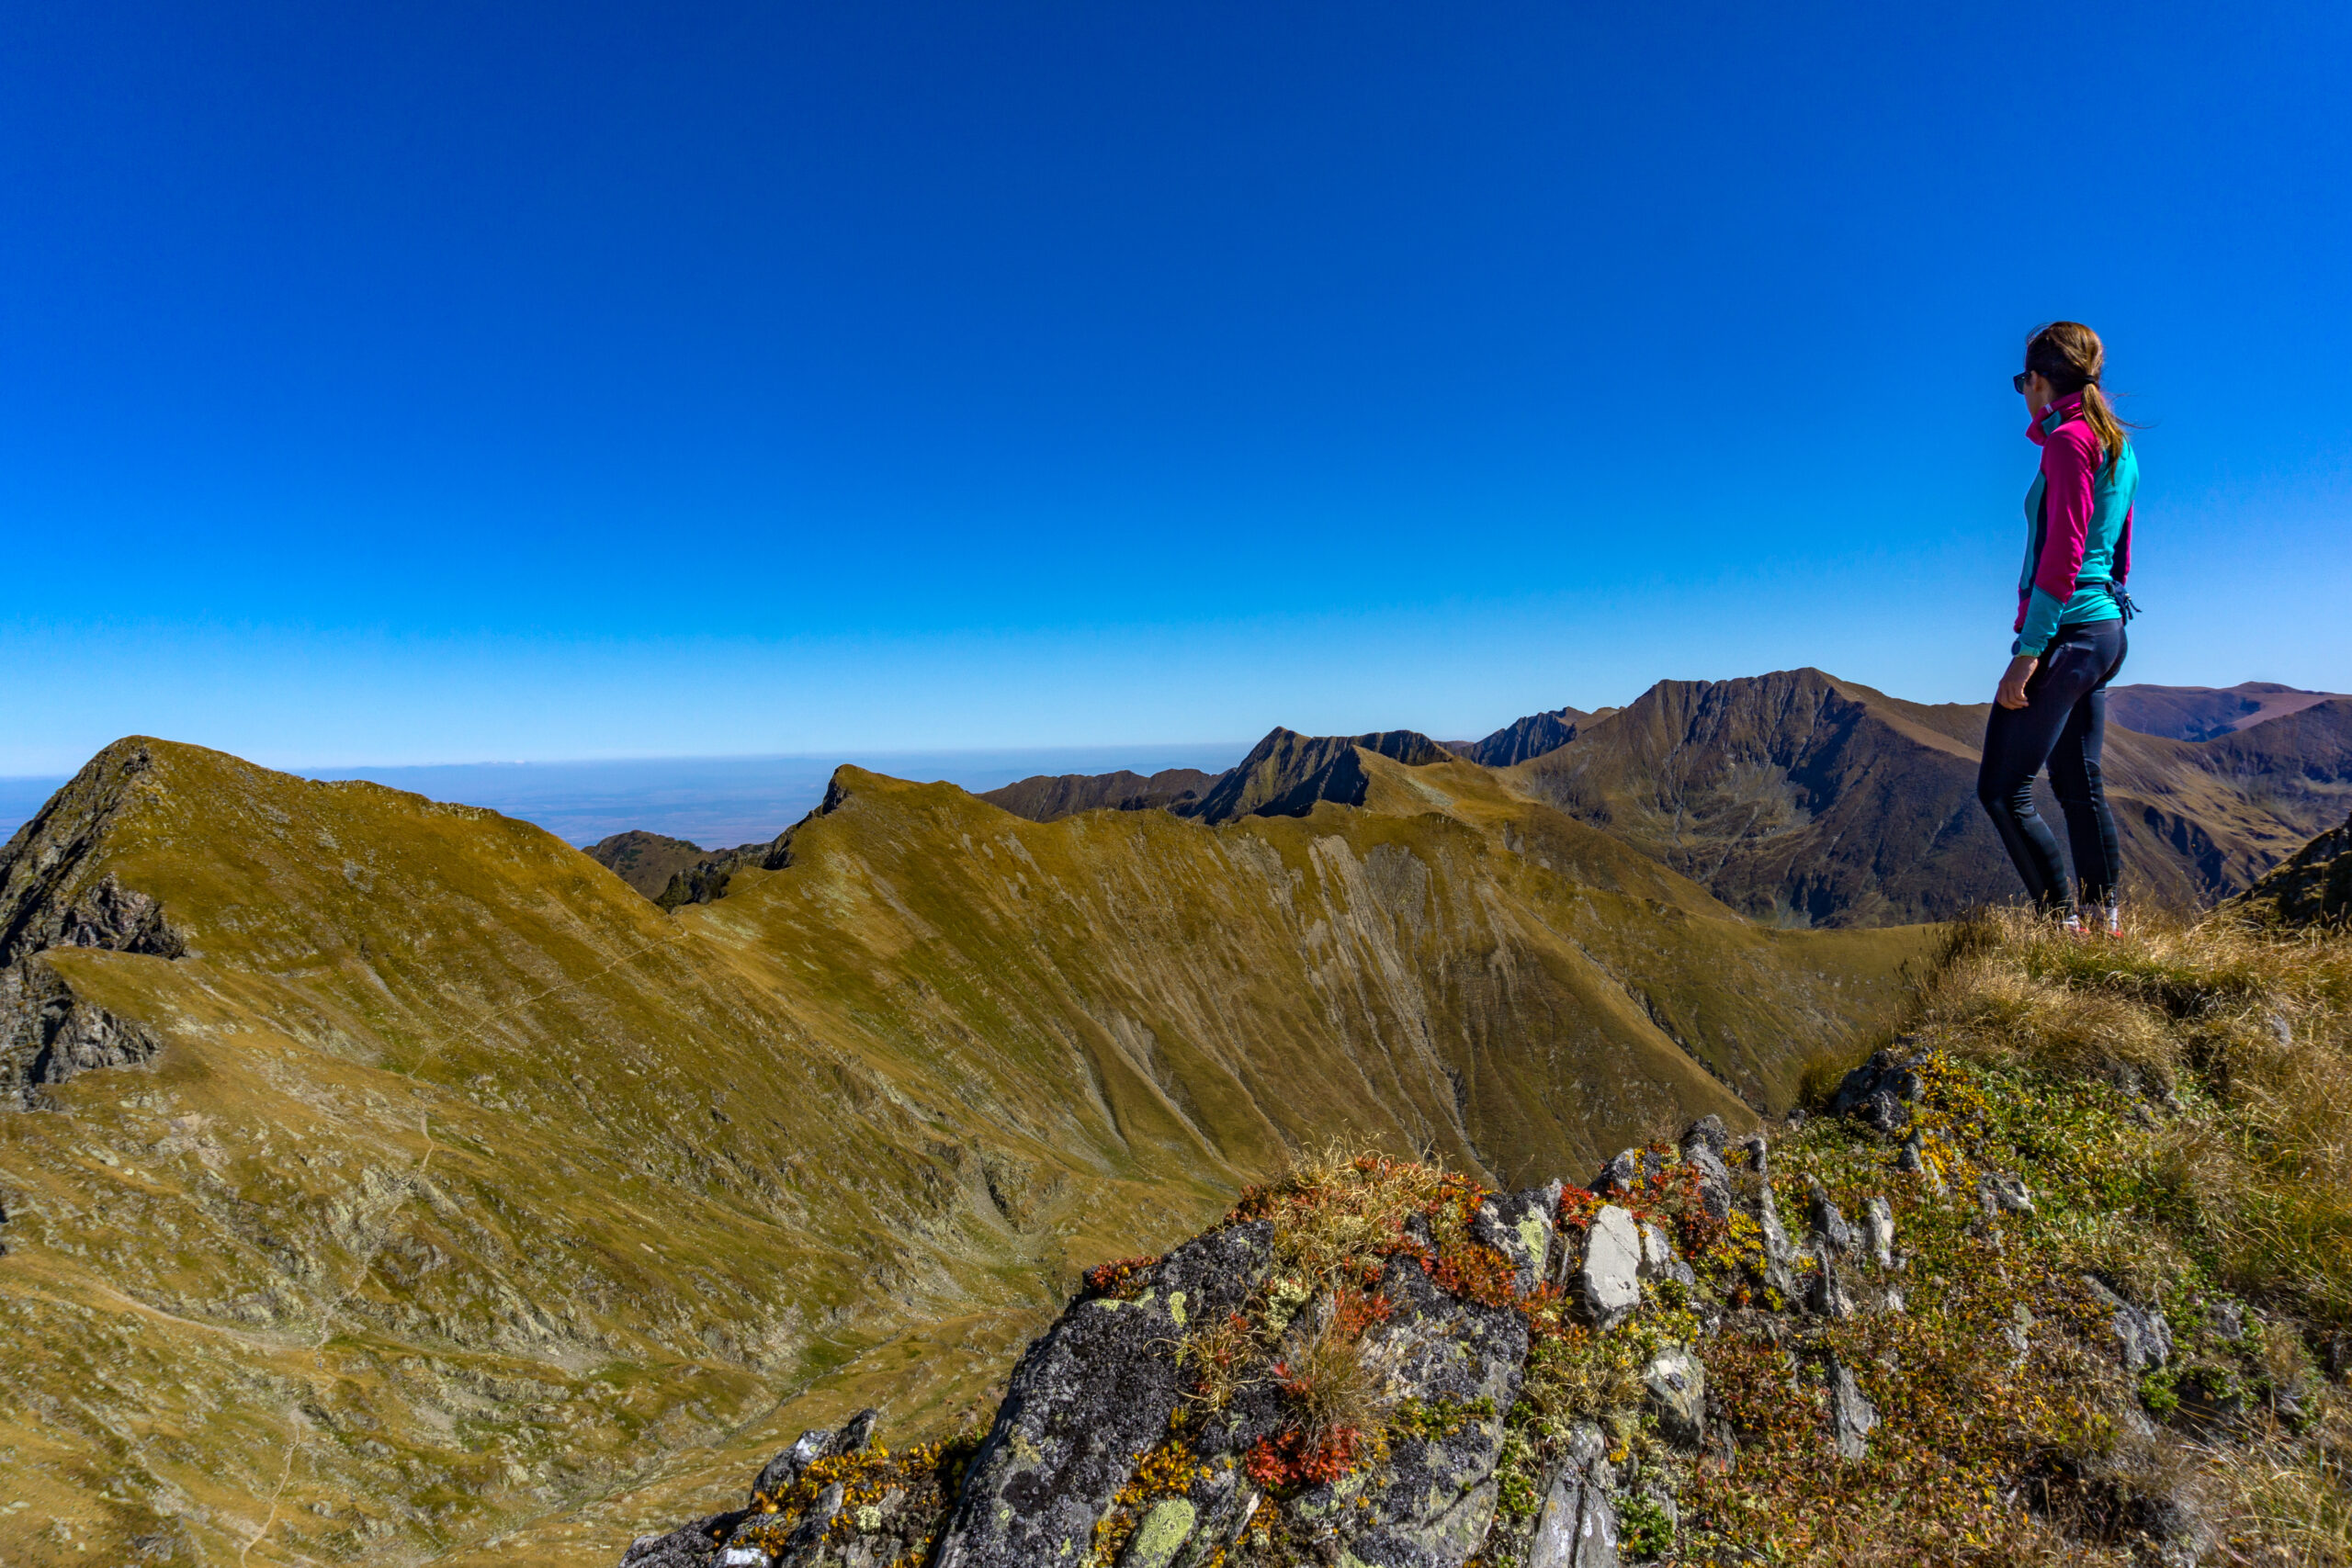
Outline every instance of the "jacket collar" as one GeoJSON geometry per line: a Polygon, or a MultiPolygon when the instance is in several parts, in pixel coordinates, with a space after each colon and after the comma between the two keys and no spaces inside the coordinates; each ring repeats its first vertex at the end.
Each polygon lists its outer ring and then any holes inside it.
{"type": "Polygon", "coordinates": [[[2079,417],[2083,403],[2083,392],[2079,391],[2053,400],[2040,418],[2030,422],[2028,436],[2036,446],[2044,445],[2048,436],[2069,419],[2079,417]]]}

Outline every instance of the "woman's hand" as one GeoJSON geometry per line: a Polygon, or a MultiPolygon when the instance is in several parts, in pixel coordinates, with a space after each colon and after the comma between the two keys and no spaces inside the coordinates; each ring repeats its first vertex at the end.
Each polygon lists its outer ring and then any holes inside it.
{"type": "Polygon", "coordinates": [[[2013,658],[2001,679],[1995,701],[2001,707],[2013,710],[2022,709],[2030,705],[2025,687],[2038,667],[2039,656],[2020,653],[2013,658]]]}

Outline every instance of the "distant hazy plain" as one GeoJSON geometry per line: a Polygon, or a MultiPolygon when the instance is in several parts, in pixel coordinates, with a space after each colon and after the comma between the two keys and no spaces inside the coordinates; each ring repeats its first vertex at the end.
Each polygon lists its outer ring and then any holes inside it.
{"type": "MultiPolygon", "coordinates": [[[[635,828],[686,840],[708,848],[770,840],[819,804],[834,767],[845,761],[897,777],[952,782],[977,793],[1038,773],[1102,773],[1125,768],[1146,773],[1174,766],[1221,772],[1249,750],[1247,741],[1144,747],[873,753],[852,757],[805,755],[462,764],[293,771],[305,776],[333,779],[364,778],[439,800],[484,807],[536,823],[574,844],[587,844],[635,828]]],[[[66,781],[62,777],[0,777],[0,840],[11,834],[66,781]]]]}

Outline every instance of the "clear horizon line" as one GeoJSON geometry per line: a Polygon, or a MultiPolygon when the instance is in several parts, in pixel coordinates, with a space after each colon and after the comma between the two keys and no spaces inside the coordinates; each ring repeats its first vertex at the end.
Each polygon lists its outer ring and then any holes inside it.
{"type": "MultiPolygon", "coordinates": [[[[533,768],[642,762],[652,763],[794,761],[854,765],[848,758],[1004,757],[1038,752],[1104,752],[1126,750],[1187,750],[1231,747],[1245,754],[1256,740],[1222,739],[1196,740],[1050,742],[993,746],[842,748],[807,750],[730,753],[687,752],[623,753],[527,759],[479,758],[427,761],[254,763],[274,771],[305,776],[364,769],[418,771],[448,768],[533,768]]],[[[80,769],[59,773],[0,773],[0,784],[71,780],[80,769]]],[[[248,761],[254,761],[234,752],[224,752],[248,761]]],[[[202,742],[173,742],[201,746],[202,742]]]]}

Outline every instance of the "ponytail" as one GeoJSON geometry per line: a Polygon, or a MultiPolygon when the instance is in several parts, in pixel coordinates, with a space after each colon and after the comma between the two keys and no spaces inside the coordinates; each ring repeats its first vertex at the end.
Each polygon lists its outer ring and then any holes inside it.
{"type": "Polygon", "coordinates": [[[2104,448],[2102,469],[2111,472],[2127,441],[2124,423],[2118,417],[2100,387],[2096,382],[2086,383],[2083,390],[2083,408],[2085,418],[2098,435],[2104,448]]]}
{"type": "Polygon", "coordinates": [[[2102,468],[2110,472],[2127,444],[2126,423],[2119,418],[2100,386],[2105,350],[2097,333],[2085,324],[2070,321],[2055,321],[2036,329],[2027,343],[2025,367],[2029,373],[2042,375],[2060,397],[2081,393],[2084,416],[2103,446],[2102,468]]]}

